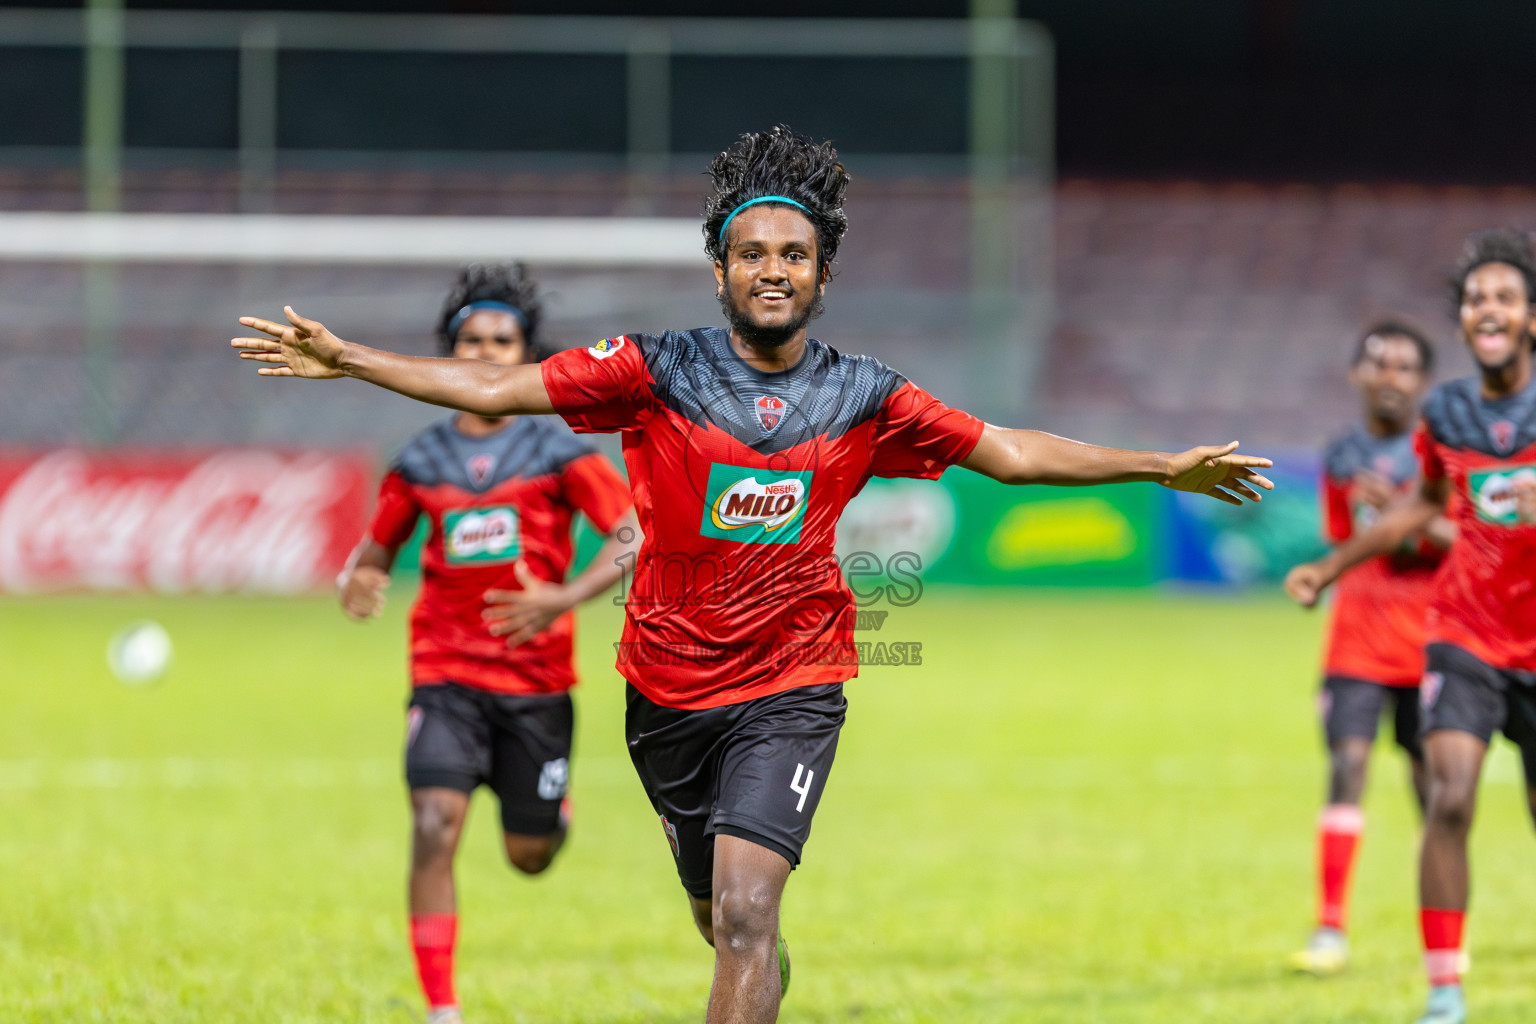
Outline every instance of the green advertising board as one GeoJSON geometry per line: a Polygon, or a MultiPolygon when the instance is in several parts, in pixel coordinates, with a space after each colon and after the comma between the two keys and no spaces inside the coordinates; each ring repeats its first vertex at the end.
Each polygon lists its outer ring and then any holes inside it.
{"type": "Polygon", "coordinates": [[[883,565],[906,554],[926,581],[992,585],[1144,586],[1156,582],[1159,566],[1157,546],[1163,503],[1159,488],[1115,486],[1074,488],[1010,487],[968,471],[951,468],[938,482],[873,480],[850,505],[839,528],[838,553],[845,558],[857,551],[868,551],[883,565]]]}
{"type": "MultiPolygon", "coordinates": [[[[1059,586],[1144,586],[1166,579],[1194,582],[1254,584],[1277,579],[1288,567],[1319,553],[1315,461],[1293,456],[1269,471],[1278,487],[1262,504],[1234,508],[1201,495],[1179,494],[1149,484],[1088,487],[1010,487],[955,467],[937,481],[872,479],[847,508],[838,525],[837,554],[843,560],[862,555],[850,570],[864,577],[888,576],[894,562],[897,575],[941,583],[1059,586]]],[[[581,570],[595,554],[602,540],[583,517],[577,519],[573,573],[581,570]]],[[[415,571],[427,525],[424,518],[411,542],[402,548],[396,564],[400,571],[415,571]]]]}

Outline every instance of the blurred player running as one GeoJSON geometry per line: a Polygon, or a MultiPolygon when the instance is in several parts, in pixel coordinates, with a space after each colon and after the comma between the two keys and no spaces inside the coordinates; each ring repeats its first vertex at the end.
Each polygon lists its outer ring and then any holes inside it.
{"type": "MultiPolygon", "coordinates": [[[[506,856],[516,870],[535,875],[549,866],[567,835],[566,793],[573,724],[572,607],[617,583],[623,556],[640,546],[627,487],[607,459],[548,417],[492,417],[462,412],[429,427],[407,442],[384,477],[373,522],[341,582],[340,600],[347,615],[360,620],[379,614],[396,554],[424,513],[431,523],[422,554],[422,586],[411,618],[411,695],[405,765],[413,816],[413,844],[409,891],[411,939],[431,1024],[460,1021],[452,968],[457,921],[453,863],[472,792],[483,783],[499,800],[506,856]],[[572,519],[580,511],[609,539],[587,569],[569,581],[572,519]]],[[[473,265],[463,270],[439,317],[437,336],[444,355],[505,366],[536,362],[540,305],[535,284],[519,266],[473,265]]]]}
{"type": "Polygon", "coordinates": [[[618,667],[629,681],[627,731],[630,753],[666,835],[700,932],[716,948],[708,1024],[756,1024],[775,1020],[789,971],[778,927],[782,891],[802,852],[831,767],[846,705],[841,684],[857,673],[853,599],[833,554],[835,525],[845,506],[871,476],[934,478],[956,463],[1009,484],[1150,481],[1240,504],[1271,484],[1254,470],[1269,461],[1233,453],[1236,443],[1173,455],[1102,448],[1042,433],[995,427],[943,404],[873,358],[847,355],[806,336],[806,324],[818,313],[847,220],[841,208],[848,177],[830,144],[815,144],[782,128],[743,137],[714,159],[703,232],[728,327],[618,337],[549,358],[538,368],[413,359],[349,344],[289,310],[290,325],[245,317],[241,323],[274,336],[233,342],[269,376],[357,377],[420,399],[489,415],[557,412],[579,431],[620,431],[645,537],[629,599],[618,667]]]}
{"type": "Polygon", "coordinates": [[[1422,684],[1424,751],[1430,787],[1420,865],[1421,927],[1431,994],[1421,1024],[1459,1024],[1467,1018],[1461,982],[1461,953],[1469,887],[1467,845],[1482,764],[1494,732],[1501,731],[1521,748],[1532,814],[1536,815],[1536,520],[1536,388],[1532,388],[1532,318],[1536,308],[1536,260],[1525,237],[1510,231],[1489,231],[1472,237],[1453,281],[1460,325],[1481,374],[1437,386],[1426,400],[1417,437],[1423,478],[1419,491],[1385,512],[1371,529],[1355,536],[1322,560],[1292,569],[1285,587],[1301,604],[1314,604],[1320,591],[1350,566],[1399,547],[1445,511],[1457,525],[1457,537],[1438,576],[1427,620],[1426,672],[1422,684]]]}
{"type": "MultiPolygon", "coordinates": [[[[1328,801],[1319,819],[1317,838],[1318,922],[1307,947],[1291,959],[1296,970],[1331,975],[1347,964],[1345,926],[1348,885],[1364,820],[1360,808],[1370,753],[1384,710],[1390,710],[1396,742],[1409,755],[1414,792],[1422,809],[1425,785],[1419,734],[1419,682],[1423,673],[1424,620],[1436,567],[1453,531],[1446,520],[1438,517],[1427,540],[1414,540],[1407,549],[1378,557],[1349,571],[1339,583],[1325,656],[1320,706],[1330,757],[1328,801]]],[[[1411,433],[1433,364],[1433,348],[1424,334],[1404,324],[1386,321],[1371,328],[1359,341],[1349,376],[1364,400],[1364,419],[1327,447],[1322,485],[1326,538],[1338,545],[1372,524],[1382,511],[1417,485],[1418,474],[1411,433]]]]}

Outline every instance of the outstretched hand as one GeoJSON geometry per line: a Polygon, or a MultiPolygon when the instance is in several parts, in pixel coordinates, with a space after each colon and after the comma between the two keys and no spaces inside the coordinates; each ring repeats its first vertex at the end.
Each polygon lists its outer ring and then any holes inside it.
{"type": "Polygon", "coordinates": [[[264,332],[269,338],[235,338],[229,343],[240,352],[238,357],[272,365],[260,367],[258,373],[269,376],[292,376],[316,379],[334,378],[344,376],[339,365],[345,343],[329,332],[321,323],[302,317],[289,306],[284,306],[287,325],[255,317],[240,317],[241,325],[264,332]]]}
{"type": "Polygon", "coordinates": [[[522,590],[488,589],[484,595],[486,606],[482,614],[491,635],[506,636],[508,648],[517,647],[548,627],[560,616],[574,607],[564,585],[538,579],[520,559],[513,568],[522,590]]]}
{"type": "Polygon", "coordinates": [[[1168,477],[1162,484],[1174,490],[1203,493],[1233,505],[1242,505],[1245,499],[1256,502],[1263,498],[1250,484],[1266,490],[1273,490],[1274,484],[1254,468],[1272,466],[1272,461],[1266,458],[1233,454],[1240,443],[1235,441],[1226,445],[1197,447],[1168,457],[1168,477]]]}

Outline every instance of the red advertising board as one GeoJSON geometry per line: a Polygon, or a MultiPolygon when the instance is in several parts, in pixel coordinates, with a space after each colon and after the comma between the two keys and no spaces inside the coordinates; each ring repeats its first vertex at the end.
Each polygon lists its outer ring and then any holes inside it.
{"type": "Polygon", "coordinates": [[[363,532],[372,500],[373,460],[361,453],[275,451],[238,448],[207,451],[161,450],[56,450],[41,452],[0,451],[0,590],[21,593],[68,589],[147,590],[165,593],[202,592],[292,593],[330,586],[363,532]]]}

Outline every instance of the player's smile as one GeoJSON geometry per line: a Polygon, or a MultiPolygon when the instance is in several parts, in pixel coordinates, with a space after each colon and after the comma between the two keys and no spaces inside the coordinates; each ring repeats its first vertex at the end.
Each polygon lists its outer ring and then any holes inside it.
{"type": "Polygon", "coordinates": [[[794,301],[794,289],[785,287],[768,287],[752,291],[753,306],[760,312],[753,318],[766,325],[782,318],[780,314],[787,312],[793,313],[794,301]]]}
{"type": "Polygon", "coordinates": [[[795,289],[780,286],[751,291],[743,310],[755,325],[762,328],[780,328],[792,325],[802,325],[809,310],[809,301],[797,303],[795,289]]]}
{"type": "Polygon", "coordinates": [[[1478,325],[1472,336],[1472,343],[1480,362],[1489,363],[1498,363],[1508,356],[1511,347],[1508,326],[1503,323],[1488,321],[1478,325]]]}

